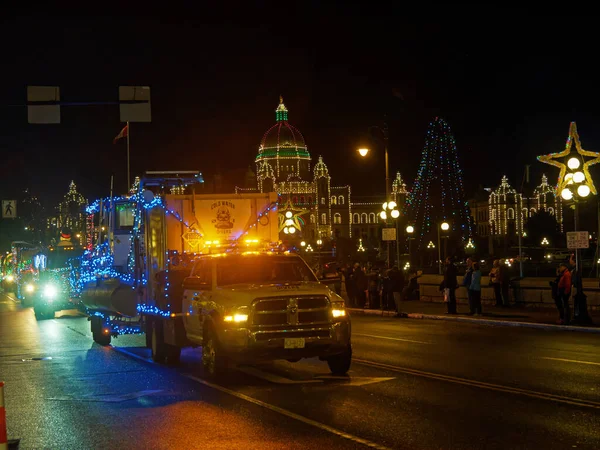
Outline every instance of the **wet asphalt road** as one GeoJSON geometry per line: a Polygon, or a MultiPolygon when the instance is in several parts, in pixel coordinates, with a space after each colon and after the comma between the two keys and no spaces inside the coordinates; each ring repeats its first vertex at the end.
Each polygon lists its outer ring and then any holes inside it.
{"type": "Polygon", "coordinates": [[[0,295],[0,379],[6,382],[5,391],[9,438],[21,438],[21,448],[92,449],[119,448],[228,448],[263,449],[296,448],[531,449],[600,448],[600,334],[545,331],[448,322],[372,317],[353,317],[354,361],[349,378],[330,378],[326,364],[317,360],[304,360],[298,363],[281,362],[236,370],[215,384],[203,380],[199,349],[185,349],[180,366],[173,368],[152,364],[142,336],[124,336],[113,340],[113,347],[102,347],[92,342],[87,319],[73,312],[59,313],[55,319],[37,322],[30,308],[23,309],[8,296],[0,295]]]}

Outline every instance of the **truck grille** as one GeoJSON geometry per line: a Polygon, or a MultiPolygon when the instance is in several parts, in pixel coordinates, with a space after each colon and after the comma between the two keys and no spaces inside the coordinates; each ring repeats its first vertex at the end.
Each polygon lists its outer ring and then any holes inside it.
{"type": "Polygon", "coordinates": [[[329,323],[329,317],[330,303],[327,296],[295,296],[293,297],[281,297],[257,299],[253,302],[252,321],[252,325],[260,327],[289,327],[289,325],[302,325],[318,323],[329,323]]]}

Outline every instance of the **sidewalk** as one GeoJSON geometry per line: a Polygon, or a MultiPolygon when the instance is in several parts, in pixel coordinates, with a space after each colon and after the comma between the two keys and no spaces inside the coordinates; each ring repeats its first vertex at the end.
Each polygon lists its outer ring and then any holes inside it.
{"type": "MultiPolygon", "coordinates": [[[[515,326],[556,330],[590,332],[600,333],[600,311],[589,311],[594,323],[592,326],[566,325],[557,325],[558,313],[555,309],[543,308],[537,308],[511,304],[510,308],[483,305],[483,317],[468,316],[468,305],[460,302],[457,307],[458,315],[446,315],[447,308],[444,302],[424,302],[416,300],[402,302],[403,317],[414,319],[421,319],[444,320],[475,323],[500,326],[515,326]]],[[[347,308],[354,314],[360,314],[390,317],[395,316],[395,311],[385,311],[370,309],[347,308]]]]}

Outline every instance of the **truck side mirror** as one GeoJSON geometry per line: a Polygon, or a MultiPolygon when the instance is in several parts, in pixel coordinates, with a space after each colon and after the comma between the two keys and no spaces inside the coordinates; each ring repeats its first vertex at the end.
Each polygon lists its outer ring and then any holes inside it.
{"type": "Polygon", "coordinates": [[[183,286],[184,289],[201,290],[206,290],[210,289],[211,285],[207,282],[198,277],[188,277],[184,279],[183,286]]]}

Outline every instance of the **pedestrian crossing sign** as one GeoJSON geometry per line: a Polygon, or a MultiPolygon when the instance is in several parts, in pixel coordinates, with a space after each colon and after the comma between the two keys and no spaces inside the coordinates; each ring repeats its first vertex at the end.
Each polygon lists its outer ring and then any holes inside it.
{"type": "Polygon", "coordinates": [[[17,217],[17,211],[16,213],[17,204],[16,200],[2,200],[2,218],[11,219],[13,219],[17,217]]]}

